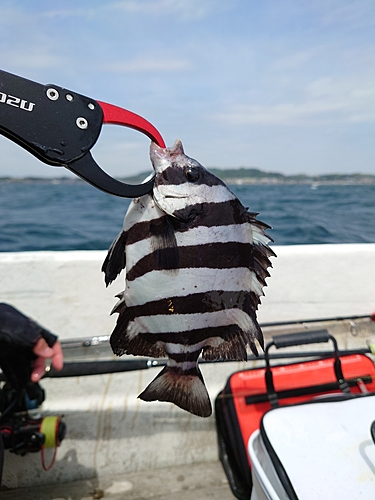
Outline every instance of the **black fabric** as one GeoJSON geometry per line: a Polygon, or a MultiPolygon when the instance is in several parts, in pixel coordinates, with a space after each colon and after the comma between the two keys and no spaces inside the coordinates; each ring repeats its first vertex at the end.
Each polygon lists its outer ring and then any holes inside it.
{"type": "Polygon", "coordinates": [[[35,358],[32,349],[39,339],[44,338],[50,348],[57,341],[57,337],[34,321],[9,304],[4,303],[0,303],[0,366],[8,382],[16,389],[22,389],[29,381],[32,369],[32,362],[35,358]]]}
{"type": "Polygon", "coordinates": [[[15,346],[20,347],[32,348],[40,338],[44,338],[49,346],[52,347],[56,341],[57,337],[34,321],[9,304],[4,303],[0,303],[0,356],[4,353],[4,349],[13,349],[15,346]]]}
{"type": "Polygon", "coordinates": [[[252,487],[252,478],[244,442],[242,436],[234,404],[229,379],[223,391],[219,393],[215,401],[215,413],[216,427],[218,439],[219,457],[229,482],[231,490],[235,497],[241,500],[246,500],[250,498],[252,487]]]}
{"type": "MultiPolygon", "coordinates": [[[[331,393],[340,390],[340,386],[339,382],[331,382],[333,383],[319,384],[291,389],[280,391],[277,392],[277,397],[279,400],[283,399],[294,398],[307,395],[314,395],[322,393],[331,393]]],[[[245,401],[247,405],[265,402],[269,401],[269,396],[268,392],[263,394],[258,394],[254,396],[246,396],[245,401]]],[[[372,378],[369,374],[368,376],[361,376],[361,380],[365,385],[372,383],[372,378]]],[[[358,387],[358,380],[356,379],[346,380],[348,387],[358,387]]],[[[350,397],[350,394],[347,395],[350,397]]]]}
{"type": "MultiPolygon", "coordinates": [[[[287,473],[272,446],[265,431],[263,421],[264,415],[261,420],[260,427],[260,434],[264,443],[278,477],[279,477],[280,481],[290,500],[298,500],[297,495],[289,478],[287,473]]],[[[274,408],[268,411],[272,411],[277,410],[274,408]]]]}
{"type": "Polygon", "coordinates": [[[2,484],[3,467],[4,463],[4,444],[2,435],[0,433],[0,487],[2,484]]]}

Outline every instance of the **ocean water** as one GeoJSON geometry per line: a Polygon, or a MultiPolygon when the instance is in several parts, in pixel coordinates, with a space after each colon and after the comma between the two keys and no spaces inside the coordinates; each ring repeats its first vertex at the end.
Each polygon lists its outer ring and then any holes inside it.
{"type": "MultiPolygon", "coordinates": [[[[28,182],[0,182],[0,252],[9,252],[48,250],[106,250],[121,228],[129,200],[108,195],[84,183],[42,182],[28,182]]],[[[307,185],[244,185],[230,187],[250,211],[259,213],[258,218],[273,228],[267,232],[273,239],[275,245],[344,243],[358,243],[375,242],[375,185],[321,185],[314,189],[307,185]]]]}

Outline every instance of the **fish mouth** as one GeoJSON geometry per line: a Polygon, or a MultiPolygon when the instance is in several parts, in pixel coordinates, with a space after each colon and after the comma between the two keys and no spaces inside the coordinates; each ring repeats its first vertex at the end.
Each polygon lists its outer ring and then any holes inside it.
{"type": "Polygon", "coordinates": [[[154,190],[154,198],[167,199],[178,199],[187,198],[188,194],[179,190],[175,190],[165,189],[159,187],[159,189],[154,190]]]}
{"type": "Polygon", "coordinates": [[[183,195],[179,195],[175,194],[177,195],[165,195],[164,198],[167,199],[171,198],[174,199],[181,199],[186,197],[183,195]]]}
{"type": "Polygon", "coordinates": [[[155,193],[154,191],[153,197],[156,203],[163,203],[163,201],[178,199],[185,199],[187,198],[186,194],[182,193],[171,193],[169,192],[165,194],[159,193],[155,193]]]}
{"type": "Polygon", "coordinates": [[[160,193],[160,191],[154,190],[153,195],[153,199],[155,204],[160,210],[174,218],[178,218],[175,212],[185,208],[187,204],[187,198],[186,194],[178,192],[173,192],[160,193]]]}
{"type": "MultiPolygon", "coordinates": [[[[174,217],[173,213],[164,206],[163,207],[164,203],[163,204],[162,199],[158,199],[154,194],[153,199],[155,204],[160,210],[166,214],[171,216],[174,217]]],[[[173,196],[170,196],[168,197],[173,199],[173,196]]]]}

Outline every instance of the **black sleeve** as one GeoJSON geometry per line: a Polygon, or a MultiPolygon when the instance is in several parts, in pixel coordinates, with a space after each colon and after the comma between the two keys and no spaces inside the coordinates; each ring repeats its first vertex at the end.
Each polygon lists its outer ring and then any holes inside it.
{"type": "Polygon", "coordinates": [[[0,303],[0,366],[6,378],[14,388],[18,389],[22,387],[29,381],[32,369],[32,363],[36,356],[32,353],[32,348],[40,338],[44,338],[51,348],[56,341],[57,337],[12,306],[4,303],[0,303]]]}
{"type": "Polygon", "coordinates": [[[40,338],[44,338],[51,348],[57,339],[57,337],[34,321],[9,304],[4,303],[0,303],[0,357],[4,355],[8,350],[16,347],[23,348],[27,348],[31,349],[40,338]]]}

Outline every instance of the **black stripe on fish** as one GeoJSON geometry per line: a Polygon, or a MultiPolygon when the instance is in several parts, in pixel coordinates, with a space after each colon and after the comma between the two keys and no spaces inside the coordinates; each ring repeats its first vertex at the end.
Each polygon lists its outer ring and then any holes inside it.
{"type": "Polygon", "coordinates": [[[217,337],[221,338],[224,340],[229,340],[241,329],[236,325],[226,325],[226,326],[188,330],[183,332],[159,333],[141,333],[142,337],[150,343],[154,343],[159,340],[164,343],[170,343],[192,345],[200,343],[210,338],[217,337]]]}
{"type": "MultiPolygon", "coordinates": [[[[218,203],[202,203],[189,206],[189,213],[192,211],[204,211],[205,218],[196,218],[188,224],[183,222],[186,218],[186,213],[182,210],[177,212],[178,219],[166,215],[149,221],[144,221],[134,224],[127,232],[127,244],[130,245],[139,241],[149,238],[151,233],[157,234],[158,229],[161,233],[163,225],[171,223],[176,230],[183,232],[196,227],[202,226],[206,227],[223,226],[227,226],[233,224],[241,224],[248,222],[257,226],[262,230],[269,229],[271,227],[254,218],[258,214],[250,213],[240,204],[238,200],[229,200],[229,201],[218,203]]],[[[272,241],[269,237],[267,238],[272,241]]]]}
{"type": "Polygon", "coordinates": [[[198,185],[215,186],[221,185],[225,186],[224,182],[212,174],[200,165],[195,165],[189,162],[182,168],[174,162],[172,162],[171,166],[166,168],[157,176],[157,185],[179,185],[190,182],[198,185]]]}
{"type": "Polygon", "coordinates": [[[250,214],[240,202],[237,198],[220,202],[206,202],[189,205],[185,208],[174,211],[172,221],[173,226],[180,231],[188,230],[195,227],[202,226],[208,227],[229,225],[234,224],[241,224],[245,222],[252,222],[254,214],[250,214]],[[194,214],[197,216],[192,218],[190,214],[194,214]],[[198,217],[201,213],[205,217],[198,217]]]}
{"type": "MultiPolygon", "coordinates": [[[[210,243],[199,245],[186,246],[178,247],[179,258],[169,260],[170,249],[161,249],[147,255],[142,258],[126,273],[126,281],[133,281],[149,272],[157,270],[171,270],[180,268],[178,262],[182,263],[184,268],[203,268],[226,269],[242,267],[254,270],[253,246],[247,243],[229,242],[225,243],[210,243]]],[[[264,280],[259,276],[261,284],[265,285],[264,280]]]]}
{"type": "MultiPolygon", "coordinates": [[[[178,296],[152,301],[142,305],[127,307],[128,322],[137,317],[150,316],[161,314],[186,314],[211,312],[234,308],[238,308],[246,312],[256,310],[259,304],[260,300],[257,294],[252,291],[216,291],[197,293],[186,296],[178,296]]],[[[121,310],[116,309],[112,312],[121,312],[121,310]]],[[[122,307],[122,303],[120,303],[120,308],[122,307]]]]}
{"type": "MultiPolygon", "coordinates": [[[[184,363],[197,361],[199,356],[202,349],[202,348],[197,349],[199,350],[193,351],[187,351],[179,353],[168,350],[168,357],[174,361],[175,362],[181,365],[184,363]]],[[[189,370],[185,370],[186,372],[189,370]]]]}

